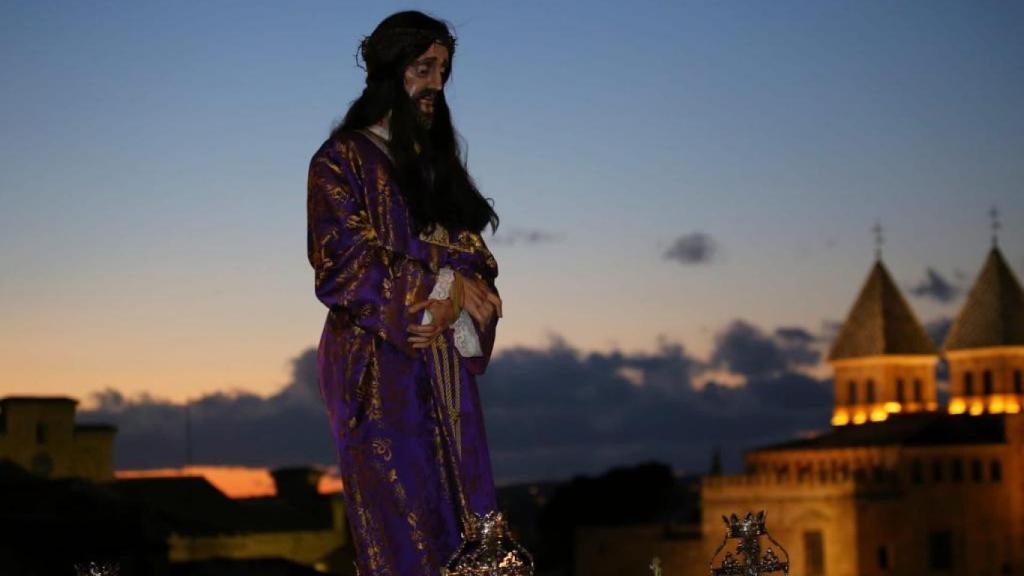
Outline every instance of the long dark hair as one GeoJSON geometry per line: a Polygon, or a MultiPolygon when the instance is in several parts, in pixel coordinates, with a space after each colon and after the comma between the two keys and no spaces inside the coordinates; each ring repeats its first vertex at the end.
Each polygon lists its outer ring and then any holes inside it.
{"type": "MultiPolygon", "coordinates": [[[[361,95],[352,102],[343,120],[331,132],[332,139],[343,132],[366,128],[381,121],[390,111],[389,128],[391,137],[388,145],[394,168],[394,176],[409,208],[415,233],[432,230],[436,223],[450,230],[469,230],[481,234],[489,222],[495,232],[500,221],[488,199],[484,198],[468,173],[443,90],[435,95],[433,118],[428,128],[418,120],[416,104],[404,89],[403,78],[405,68],[430,47],[433,42],[448,39],[449,50],[454,57],[454,43],[447,24],[417,11],[397,12],[383,20],[363,44],[363,56],[367,66],[366,85],[361,95]]],[[[451,64],[443,79],[447,84],[451,64]]]]}

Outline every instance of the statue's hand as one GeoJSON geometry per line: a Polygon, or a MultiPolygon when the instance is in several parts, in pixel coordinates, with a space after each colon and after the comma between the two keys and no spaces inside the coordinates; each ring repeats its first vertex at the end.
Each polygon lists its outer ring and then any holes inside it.
{"type": "Polygon", "coordinates": [[[502,303],[500,298],[482,279],[470,278],[463,276],[464,300],[463,305],[470,315],[481,326],[488,326],[496,313],[499,318],[503,315],[501,311],[502,303]]]}
{"type": "Polygon", "coordinates": [[[424,309],[428,309],[431,314],[431,322],[427,324],[410,324],[408,330],[412,335],[407,338],[414,348],[425,348],[456,320],[451,299],[428,299],[415,303],[407,309],[410,314],[415,314],[424,309]]]}

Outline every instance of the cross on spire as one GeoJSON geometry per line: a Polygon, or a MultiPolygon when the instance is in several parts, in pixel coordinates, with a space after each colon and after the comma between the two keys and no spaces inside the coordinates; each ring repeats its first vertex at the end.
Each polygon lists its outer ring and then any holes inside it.
{"type": "Polygon", "coordinates": [[[989,211],[989,215],[991,220],[992,238],[992,246],[996,247],[998,243],[998,233],[1001,227],[999,219],[999,212],[997,207],[993,206],[989,211]]]}
{"type": "Polygon", "coordinates": [[[882,247],[884,243],[883,229],[879,221],[876,220],[875,224],[872,228],[872,232],[874,233],[875,251],[875,256],[877,260],[881,260],[882,251],[882,247]]]}

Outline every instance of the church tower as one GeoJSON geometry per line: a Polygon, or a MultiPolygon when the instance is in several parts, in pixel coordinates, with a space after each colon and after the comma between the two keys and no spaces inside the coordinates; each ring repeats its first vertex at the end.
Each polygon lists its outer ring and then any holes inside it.
{"type": "Polygon", "coordinates": [[[994,241],[993,246],[958,316],[952,325],[943,345],[943,350],[949,366],[950,390],[949,412],[955,414],[1020,413],[1024,393],[1024,292],[1019,281],[1007,263],[994,241]]]}
{"type": "Polygon", "coordinates": [[[935,379],[935,366],[938,360],[934,344],[919,322],[879,256],[876,260],[830,351],[828,361],[834,371],[834,407],[831,422],[835,426],[886,420],[891,413],[934,411],[938,409],[935,379]]]}

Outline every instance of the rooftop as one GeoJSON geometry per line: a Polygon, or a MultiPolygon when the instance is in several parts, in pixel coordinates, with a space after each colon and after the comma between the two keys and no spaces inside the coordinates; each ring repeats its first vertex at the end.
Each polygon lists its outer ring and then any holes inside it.
{"type": "Polygon", "coordinates": [[[829,356],[829,361],[880,355],[936,355],[934,343],[923,328],[881,260],[877,260],[872,268],[831,349],[829,356]]]}
{"type": "Polygon", "coordinates": [[[956,350],[1000,346],[1024,346],[1024,292],[1018,279],[1008,265],[998,247],[993,246],[959,314],[950,329],[943,346],[944,350],[956,350]]]}
{"type": "Polygon", "coordinates": [[[753,452],[886,446],[935,446],[958,445],[997,444],[1006,443],[1005,424],[1006,415],[1001,414],[981,415],[952,415],[945,412],[929,412],[931,413],[893,414],[884,421],[862,425],[838,426],[820,436],[796,439],[777,444],[759,447],[753,452]]]}

